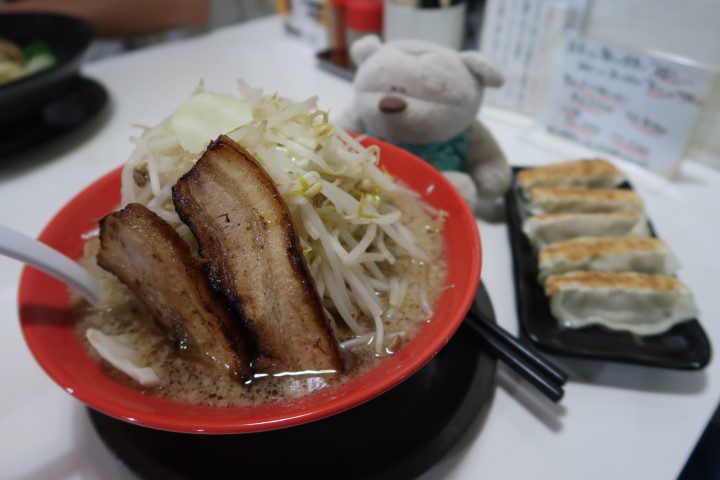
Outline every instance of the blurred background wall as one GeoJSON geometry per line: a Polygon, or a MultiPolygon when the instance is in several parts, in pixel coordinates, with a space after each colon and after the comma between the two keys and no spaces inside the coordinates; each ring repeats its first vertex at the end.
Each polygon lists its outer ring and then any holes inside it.
{"type": "Polygon", "coordinates": [[[702,63],[720,66],[720,1],[714,0],[593,0],[590,4],[589,13],[586,22],[586,34],[591,37],[618,44],[653,49],[690,58],[702,63]]]}
{"type": "MultiPolygon", "coordinates": [[[[616,44],[657,51],[688,58],[715,68],[720,68],[720,1],[716,0],[591,0],[585,28],[587,36],[616,44]]],[[[688,155],[701,161],[720,167],[720,86],[716,86],[708,100],[689,148],[688,155]]]]}

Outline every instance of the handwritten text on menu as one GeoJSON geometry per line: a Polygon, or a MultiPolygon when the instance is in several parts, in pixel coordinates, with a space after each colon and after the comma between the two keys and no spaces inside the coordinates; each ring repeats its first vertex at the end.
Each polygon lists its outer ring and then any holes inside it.
{"type": "Polygon", "coordinates": [[[545,107],[540,120],[548,131],[582,143],[589,147],[634,161],[656,172],[669,173],[681,157],[702,107],[702,103],[711,89],[715,73],[700,67],[677,62],[643,53],[634,52],[571,36],[566,42],[560,68],[554,75],[545,107]]]}

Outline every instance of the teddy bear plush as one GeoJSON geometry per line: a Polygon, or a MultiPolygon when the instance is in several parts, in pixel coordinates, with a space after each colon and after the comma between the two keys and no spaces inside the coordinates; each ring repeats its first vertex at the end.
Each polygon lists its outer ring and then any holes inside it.
{"type": "Polygon", "coordinates": [[[477,118],[485,87],[498,87],[504,82],[500,71],[475,51],[458,52],[426,42],[411,40],[399,40],[383,44],[378,36],[365,36],[352,44],[350,55],[358,68],[354,82],[354,106],[339,121],[345,128],[391,142],[419,156],[443,172],[462,195],[471,209],[475,209],[479,197],[493,198],[503,194],[507,190],[511,178],[509,165],[500,147],[488,129],[477,118]]]}

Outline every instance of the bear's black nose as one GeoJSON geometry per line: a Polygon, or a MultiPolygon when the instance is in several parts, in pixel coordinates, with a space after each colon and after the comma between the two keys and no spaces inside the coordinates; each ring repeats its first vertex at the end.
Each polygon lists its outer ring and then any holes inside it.
{"type": "Polygon", "coordinates": [[[392,96],[388,95],[381,98],[378,106],[381,112],[390,114],[395,113],[399,113],[405,110],[407,106],[406,102],[402,97],[392,96]]]}

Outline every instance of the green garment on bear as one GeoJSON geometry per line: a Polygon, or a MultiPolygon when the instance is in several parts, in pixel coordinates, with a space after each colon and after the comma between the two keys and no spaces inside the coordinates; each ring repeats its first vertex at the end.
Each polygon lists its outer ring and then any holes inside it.
{"type": "Polygon", "coordinates": [[[468,147],[468,129],[448,140],[441,142],[425,144],[410,144],[390,142],[408,151],[421,158],[440,171],[466,171],[466,155],[468,147]]]}

